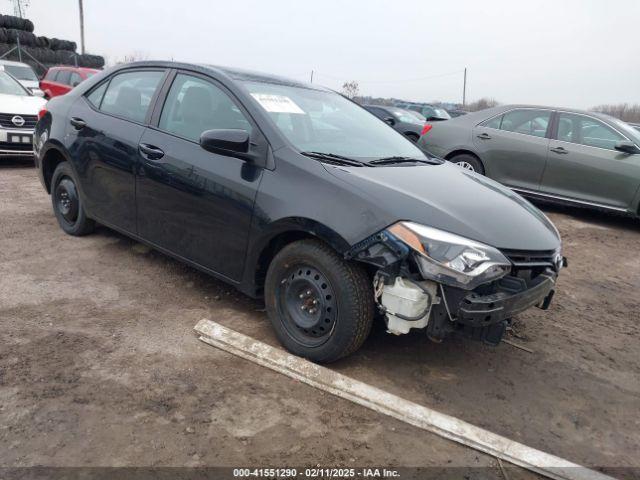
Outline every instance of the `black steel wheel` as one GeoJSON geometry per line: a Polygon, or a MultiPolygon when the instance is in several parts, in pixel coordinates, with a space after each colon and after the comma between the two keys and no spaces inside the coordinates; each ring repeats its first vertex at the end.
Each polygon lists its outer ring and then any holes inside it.
{"type": "Polygon", "coordinates": [[[61,228],[70,235],[79,236],[85,235],[92,232],[95,227],[95,222],[87,217],[84,210],[72,169],[67,162],[62,162],[56,168],[52,177],[51,186],[51,195],[54,212],[61,228]]]}
{"type": "Polygon", "coordinates": [[[334,290],[329,281],[319,270],[312,266],[304,264],[294,265],[288,269],[280,282],[278,300],[278,308],[282,322],[288,333],[304,346],[311,347],[321,345],[329,338],[335,325],[338,312],[334,290]]]}
{"type": "Polygon", "coordinates": [[[346,261],[327,245],[317,240],[300,240],[285,246],[274,258],[269,266],[265,283],[265,302],[270,320],[281,343],[291,352],[318,362],[331,362],[348,355],[360,347],[369,334],[374,314],[373,287],[364,267],[356,263],[346,261]]]}

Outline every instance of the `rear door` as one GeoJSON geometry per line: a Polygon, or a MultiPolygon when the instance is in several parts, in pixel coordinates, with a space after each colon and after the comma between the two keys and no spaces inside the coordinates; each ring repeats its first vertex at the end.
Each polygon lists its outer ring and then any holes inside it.
{"type": "Polygon", "coordinates": [[[541,186],[541,192],[613,208],[626,209],[632,201],[640,183],[640,155],[632,155],[615,150],[615,145],[621,141],[630,141],[625,135],[597,118],[581,114],[559,112],[554,137],[550,142],[548,163],[541,186]]]}
{"type": "Polygon", "coordinates": [[[150,108],[165,74],[165,69],[132,69],[118,72],[75,101],[68,115],[70,122],[67,132],[68,148],[75,163],[76,171],[80,178],[87,211],[99,221],[113,227],[136,234],[135,175],[138,159],[138,145],[150,113],[150,108]]]}
{"type": "Polygon", "coordinates": [[[138,231],[141,237],[156,245],[232,280],[239,280],[242,274],[255,197],[262,174],[262,167],[230,156],[208,152],[200,147],[199,139],[202,132],[213,129],[243,129],[250,133],[252,149],[266,157],[267,149],[266,140],[248,114],[224,86],[205,76],[187,72],[178,72],[163,93],[164,103],[160,100],[154,114],[153,125],[147,129],[141,139],[140,166],[137,184],[138,231]]]}
{"type": "Polygon", "coordinates": [[[490,177],[508,186],[533,191],[538,191],[547,159],[552,114],[552,110],[523,108],[512,110],[488,119],[473,128],[473,140],[476,151],[484,163],[486,174],[490,177]]]}

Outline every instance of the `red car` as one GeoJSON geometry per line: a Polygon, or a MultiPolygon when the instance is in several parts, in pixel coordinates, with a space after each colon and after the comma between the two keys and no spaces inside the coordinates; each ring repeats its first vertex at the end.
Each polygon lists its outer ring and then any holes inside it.
{"type": "Polygon", "coordinates": [[[59,95],[63,95],[67,93],[76,86],[99,71],[95,69],[81,67],[63,66],[50,68],[44,77],[40,82],[40,89],[45,93],[45,97],[49,99],[59,95]]]}

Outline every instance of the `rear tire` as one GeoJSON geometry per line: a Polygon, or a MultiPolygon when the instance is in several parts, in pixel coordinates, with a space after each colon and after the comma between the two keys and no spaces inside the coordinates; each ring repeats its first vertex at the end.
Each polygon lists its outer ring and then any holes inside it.
{"type": "Polygon", "coordinates": [[[374,314],[373,287],[368,275],[361,265],[344,260],[325,244],[317,240],[301,240],[285,246],[274,258],[269,266],[265,284],[265,303],[269,318],[281,343],[292,353],[320,363],[333,362],[354,352],[363,344],[370,332],[374,314]]]}
{"type": "Polygon", "coordinates": [[[95,225],[94,220],[88,218],[83,207],[74,173],[67,162],[62,162],[56,168],[53,174],[51,184],[51,196],[54,213],[60,226],[65,233],[76,236],[82,236],[93,232],[95,225]]]}
{"type": "Polygon", "coordinates": [[[449,161],[457,165],[466,170],[473,171],[480,174],[484,175],[485,173],[484,168],[481,161],[476,157],[472,155],[468,154],[460,154],[451,158],[449,161]]]}
{"type": "Polygon", "coordinates": [[[417,143],[419,139],[419,137],[417,134],[413,133],[406,133],[405,136],[410,140],[415,143],[417,143]]]}

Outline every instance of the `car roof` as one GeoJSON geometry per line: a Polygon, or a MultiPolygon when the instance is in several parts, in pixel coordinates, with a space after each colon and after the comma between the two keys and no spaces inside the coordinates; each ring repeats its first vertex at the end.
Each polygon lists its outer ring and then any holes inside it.
{"type": "Polygon", "coordinates": [[[115,67],[113,71],[126,68],[145,67],[178,68],[194,69],[206,72],[210,72],[227,78],[232,81],[250,81],[280,85],[297,87],[330,92],[331,90],[317,84],[313,84],[296,80],[281,76],[239,68],[197,63],[180,62],[174,61],[140,61],[123,64],[115,67]]]}
{"type": "Polygon", "coordinates": [[[99,69],[95,69],[87,67],[78,67],[66,65],[57,65],[55,66],[49,67],[48,71],[53,70],[65,70],[80,71],[97,72],[101,71],[99,69]]]}
{"type": "Polygon", "coordinates": [[[530,104],[507,104],[481,110],[456,117],[450,120],[455,120],[455,123],[478,123],[492,117],[511,110],[518,109],[536,109],[560,111],[568,113],[571,113],[587,115],[598,118],[602,120],[609,121],[612,117],[602,113],[572,108],[561,107],[530,104]]]}
{"type": "Polygon", "coordinates": [[[21,62],[8,60],[0,59],[0,64],[4,65],[8,65],[23,66],[31,68],[28,64],[21,62]]]}

